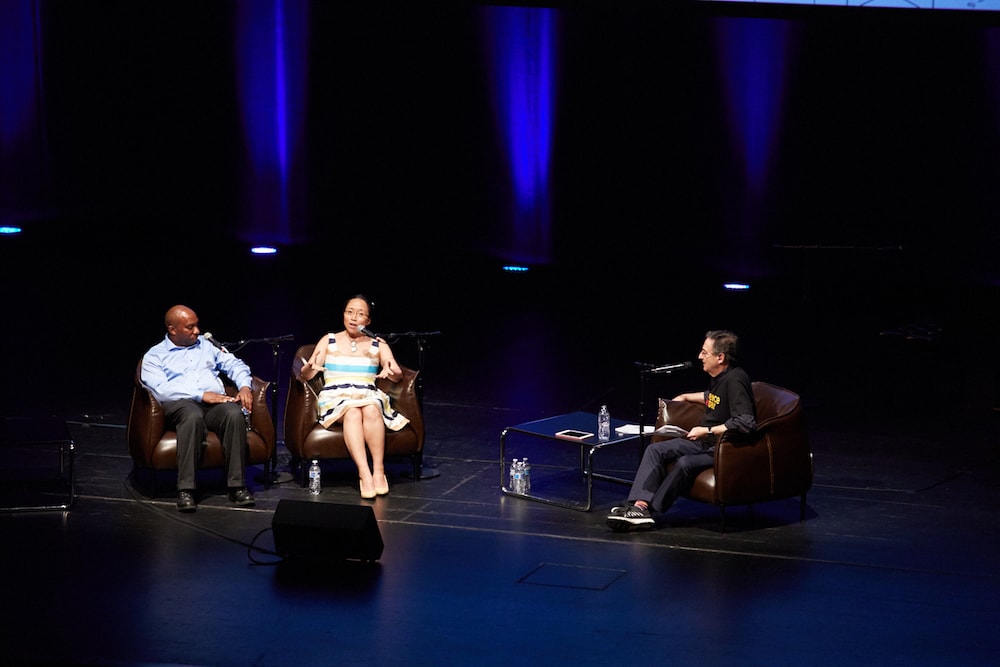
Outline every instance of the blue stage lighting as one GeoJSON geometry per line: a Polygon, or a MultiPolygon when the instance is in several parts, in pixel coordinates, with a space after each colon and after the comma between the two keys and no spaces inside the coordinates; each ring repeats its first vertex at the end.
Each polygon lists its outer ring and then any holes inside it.
{"type": "Polygon", "coordinates": [[[728,101],[730,122],[742,149],[748,187],[753,194],[760,194],[766,188],[770,163],[773,156],[785,98],[784,84],[789,64],[793,30],[787,22],[732,18],[717,21],[719,58],[728,101]]]}
{"type": "Polygon", "coordinates": [[[243,0],[236,4],[236,82],[243,122],[244,139],[248,156],[245,189],[245,222],[239,236],[248,242],[289,243],[296,237],[296,208],[300,203],[294,194],[293,168],[300,155],[304,134],[308,52],[308,3],[284,0],[243,0]]]}
{"type": "Polygon", "coordinates": [[[748,283],[736,282],[727,282],[723,284],[724,289],[728,291],[745,291],[750,289],[750,285],[748,283]]]}
{"type": "Polygon", "coordinates": [[[5,234],[10,235],[19,233],[23,230],[19,227],[15,226],[0,226],[0,234],[5,234]]]}
{"type": "Polygon", "coordinates": [[[277,253],[277,248],[272,246],[255,246],[251,248],[250,252],[255,255],[273,255],[277,253]]]}
{"type": "Polygon", "coordinates": [[[544,264],[551,260],[552,247],[550,178],[554,137],[558,56],[558,15],[555,9],[524,7],[489,7],[483,9],[494,106],[511,178],[513,199],[510,203],[509,215],[510,229],[499,253],[509,259],[544,264]]]}

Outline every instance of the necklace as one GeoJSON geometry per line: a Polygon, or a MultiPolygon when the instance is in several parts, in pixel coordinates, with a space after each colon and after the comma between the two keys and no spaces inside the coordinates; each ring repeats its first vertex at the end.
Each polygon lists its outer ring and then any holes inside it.
{"type": "Polygon", "coordinates": [[[357,344],[355,340],[351,338],[350,343],[350,348],[352,353],[356,353],[357,351],[357,344]]]}

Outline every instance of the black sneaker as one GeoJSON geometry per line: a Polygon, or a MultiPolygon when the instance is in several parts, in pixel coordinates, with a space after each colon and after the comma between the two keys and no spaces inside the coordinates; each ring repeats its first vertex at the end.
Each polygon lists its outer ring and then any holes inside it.
{"type": "Polygon", "coordinates": [[[612,507],[609,514],[611,516],[619,516],[623,515],[626,511],[633,507],[633,505],[626,501],[623,505],[612,507]]]}
{"type": "Polygon", "coordinates": [[[607,524],[614,532],[624,532],[633,530],[646,529],[651,528],[656,524],[648,508],[631,505],[626,507],[619,507],[613,508],[611,512],[607,517],[607,524]]]}

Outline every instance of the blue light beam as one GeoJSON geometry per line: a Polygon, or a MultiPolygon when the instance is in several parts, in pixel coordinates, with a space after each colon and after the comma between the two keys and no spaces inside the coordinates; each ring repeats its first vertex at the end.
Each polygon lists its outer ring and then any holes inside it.
{"type": "Polygon", "coordinates": [[[742,150],[747,188],[754,197],[760,195],[766,187],[769,167],[781,118],[789,40],[789,27],[785,21],[765,19],[724,18],[717,21],[720,66],[729,108],[731,125],[742,150]]]}
{"type": "Polygon", "coordinates": [[[550,170],[555,110],[554,80],[556,67],[556,10],[543,8],[511,7],[484,7],[482,13],[489,50],[488,59],[492,80],[492,92],[499,129],[511,177],[513,199],[510,214],[509,246],[500,251],[510,260],[524,264],[544,264],[551,260],[552,247],[551,230],[550,170]]]}
{"type": "Polygon", "coordinates": [[[245,224],[239,235],[252,243],[291,243],[296,235],[296,213],[299,202],[295,196],[296,167],[303,138],[305,94],[308,48],[308,3],[296,0],[241,0],[237,5],[237,48],[238,82],[248,160],[244,191],[245,224]]]}

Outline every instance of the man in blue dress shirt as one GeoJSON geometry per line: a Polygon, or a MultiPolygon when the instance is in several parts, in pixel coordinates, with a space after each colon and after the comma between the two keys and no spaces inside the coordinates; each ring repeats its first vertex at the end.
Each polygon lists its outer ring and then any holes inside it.
{"type": "Polygon", "coordinates": [[[247,449],[245,412],[252,409],[251,371],[245,362],[201,334],[198,317],[192,309],[178,304],[165,314],[166,335],[164,340],[150,348],[143,357],[141,379],[163,406],[167,426],[177,432],[177,510],[190,513],[197,510],[195,474],[208,429],[218,434],[224,448],[229,501],[241,506],[253,505],[255,501],[245,484],[247,449]],[[235,397],[226,394],[220,373],[224,374],[240,389],[235,397]]]}

